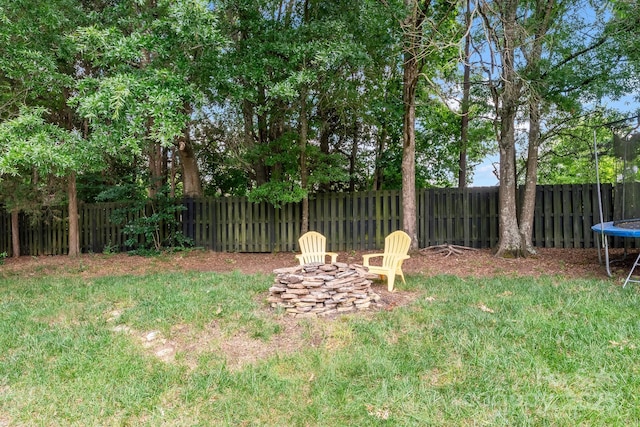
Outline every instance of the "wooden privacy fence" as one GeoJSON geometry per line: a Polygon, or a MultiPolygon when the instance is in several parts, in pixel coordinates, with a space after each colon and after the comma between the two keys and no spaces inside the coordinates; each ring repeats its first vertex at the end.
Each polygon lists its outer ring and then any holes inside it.
{"type": "MultiPolygon", "coordinates": [[[[218,251],[241,252],[268,252],[297,251],[301,225],[301,204],[287,204],[278,209],[266,203],[252,203],[241,197],[186,199],[179,218],[185,235],[192,238],[196,246],[218,251]]],[[[328,251],[370,250],[382,248],[387,234],[401,228],[402,208],[400,191],[379,191],[373,192],[318,194],[309,199],[309,229],[319,231],[327,237],[328,251]]],[[[494,247],[498,240],[498,187],[481,187],[464,189],[428,189],[417,191],[418,244],[421,248],[445,243],[480,248],[494,247]]],[[[538,186],[533,233],[533,242],[536,247],[577,248],[594,247],[594,234],[589,227],[599,221],[597,185],[570,185],[538,186]]],[[[45,216],[34,223],[21,214],[20,223],[21,253],[25,255],[54,255],[68,253],[68,226],[66,220],[66,208],[58,208],[53,215],[45,216]]],[[[111,223],[110,216],[121,204],[81,204],[80,209],[80,228],[81,250],[85,252],[102,252],[106,250],[127,250],[121,226],[111,223]]],[[[0,216],[0,252],[5,251],[10,254],[11,246],[9,213],[3,212],[0,216]]],[[[604,218],[609,219],[613,210],[613,193],[611,185],[602,185],[604,218]]]]}
{"type": "MultiPolygon", "coordinates": [[[[184,233],[193,238],[196,245],[219,251],[259,252],[296,251],[300,230],[301,204],[289,204],[279,209],[266,204],[251,204],[244,198],[187,200],[183,219],[184,233]]],[[[369,250],[383,247],[385,236],[401,227],[402,209],[400,191],[380,191],[376,192],[321,194],[309,199],[309,229],[321,232],[327,237],[328,251],[369,250]]],[[[448,243],[478,248],[494,247],[498,241],[498,187],[482,187],[463,189],[428,189],[417,192],[418,246],[423,247],[448,243]]],[[[573,185],[537,186],[533,241],[537,247],[564,247],[581,248],[594,246],[594,236],[590,226],[600,221],[596,185],[573,185]]],[[[610,214],[612,203],[612,186],[603,185],[603,199],[605,219],[610,214]]]]}

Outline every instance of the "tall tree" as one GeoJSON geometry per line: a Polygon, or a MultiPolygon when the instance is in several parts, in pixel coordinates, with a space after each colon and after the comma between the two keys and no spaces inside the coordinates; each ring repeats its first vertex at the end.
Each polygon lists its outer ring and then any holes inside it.
{"type": "Polygon", "coordinates": [[[74,38],[78,50],[89,67],[83,68],[86,72],[74,101],[80,113],[90,121],[91,136],[104,144],[106,150],[112,154],[139,155],[148,153],[152,190],[157,188],[157,181],[166,181],[164,165],[168,151],[173,147],[179,155],[183,179],[183,193],[188,196],[202,196],[201,181],[191,137],[191,118],[193,111],[201,106],[210,83],[209,65],[214,62],[224,43],[217,29],[216,21],[209,2],[202,0],[148,0],[143,2],[124,0],[104,8],[100,13],[101,20],[94,25],[78,29],[74,38]]]}
{"type": "Polygon", "coordinates": [[[228,76],[217,90],[232,100],[227,109],[238,111],[243,120],[243,157],[253,185],[250,195],[254,200],[265,200],[275,204],[304,200],[309,193],[344,187],[349,180],[346,172],[353,146],[345,148],[349,139],[354,140],[346,129],[353,129],[352,122],[358,119],[357,106],[363,106],[365,97],[362,93],[365,68],[370,64],[368,48],[362,49],[365,40],[354,20],[360,19],[361,2],[343,3],[312,1],[274,1],[248,2],[241,0],[224,1],[221,13],[225,18],[226,32],[234,42],[221,66],[223,73],[228,76]],[[294,146],[297,157],[295,163],[292,155],[294,146]]]}
{"type": "Polygon", "coordinates": [[[608,44],[610,38],[601,22],[601,9],[591,9],[596,15],[596,20],[586,21],[579,18],[589,6],[587,1],[577,3],[560,0],[544,0],[528,1],[508,0],[499,2],[483,0],[479,4],[479,10],[490,47],[486,47],[485,55],[490,61],[485,68],[495,108],[496,134],[500,152],[500,237],[496,251],[496,255],[523,256],[534,252],[532,241],[533,218],[539,149],[544,139],[544,124],[551,114],[566,110],[577,116],[581,100],[593,98],[608,91],[613,94],[616,85],[605,83],[611,77],[620,75],[616,57],[608,44]],[[519,213],[517,207],[517,124],[527,121],[529,134],[524,137],[527,147],[523,201],[519,213]],[[576,38],[576,32],[583,32],[586,37],[576,38]]]}
{"type": "MultiPolygon", "coordinates": [[[[27,151],[35,146],[38,151],[47,151],[46,142],[55,143],[74,140],[71,136],[61,137],[61,128],[69,132],[76,127],[76,117],[65,103],[74,84],[75,64],[66,34],[86,19],[79,1],[71,0],[53,0],[49,2],[40,2],[29,0],[0,0],[0,50],[2,58],[0,62],[0,120],[4,120],[3,129],[5,136],[13,133],[16,140],[31,141],[24,146],[27,151]],[[33,131],[23,127],[18,131],[20,124],[33,123],[43,137],[39,142],[33,139],[33,131]],[[37,107],[47,107],[47,114],[37,107]]],[[[34,197],[39,191],[13,192],[12,189],[34,189],[49,181],[49,177],[42,174],[41,164],[32,164],[32,170],[27,170],[25,161],[18,161],[14,149],[8,149],[13,156],[4,160],[19,163],[18,172],[0,184],[0,191],[12,207],[13,253],[19,256],[18,225],[18,212],[24,208],[43,201],[34,197]]],[[[79,254],[78,221],[75,185],[75,169],[71,168],[67,177],[67,197],[69,205],[69,255],[79,254]]]]}
{"type": "Polygon", "coordinates": [[[467,185],[467,150],[469,143],[468,133],[469,125],[469,113],[471,77],[470,51],[471,45],[471,7],[470,0],[466,0],[465,9],[465,28],[463,66],[463,89],[461,105],[460,142],[459,170],[458,177],[458,188],[465,188],[467,185]]]}
{"type": "MultiPolygon", "coordinates": [[[[445,63],[454,57],[445,55],[451,51],[452,46],[457,46],[457,26],[455,20],[457,12],[457,1],[437,0],[422,1],[418,0],[403,0],[403,10],[397,15],[402,34],[403,75],[402,96],[404,111],[403,117],[402,160],[402,189],[403,229],[412,239],[412,250],[418,247],[417,230],[417,217],[415,176],[416,148],[415,130],[416,118],[416,93],[420,77],[425,74],[426,66],[432,67],[429,71],[432,77],[443,68],[445,63]]],[[[395,7],[385,0],[381,1],[388,7],[395,7]]]]}
{"type": "MultiPolygon", "coordinates": [[[[38,208],[47,203],[45,198],[34,199],[34,195],[41,186],[46,185],[48,176],[66,177],[68,184],[69,229],[69,256],[76,256],[80,253],[78,227],[77,204],[74,179],[76,171],[87,170],[92,158],[82,139],[75,133],[48,122],[44,118],[44,108],[23,108],[17,117],[0,123],[0,179],[7,179],[18,183],[18,188],[24,188],[28,185],[31,191],[30,198],[23,198],[14,196],[6,198],[10,201],[9,208],[14,212],[18,209],[23,209],[27,200],[38,203],[38,208]],[[38,176],[46,179],[39,180],[38,176]]],[[[19,254],[19,243],[14,239],[14,254],[19,254]]],[[[13,223],[12,230],[17,231],[17,224],[13,223]]],[[[46,188],[48,194],[52,193],[51,188],[46,188]]]]}

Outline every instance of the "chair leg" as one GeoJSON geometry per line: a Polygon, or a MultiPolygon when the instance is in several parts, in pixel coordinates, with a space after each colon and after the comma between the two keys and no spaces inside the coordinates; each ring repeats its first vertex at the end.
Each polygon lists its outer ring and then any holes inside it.
{"type": "Polygon", "coordinates": [[[387,276],[388,282],[388,291],[393,293],[394,287],[395,274],[391,274],[387,276]]]}

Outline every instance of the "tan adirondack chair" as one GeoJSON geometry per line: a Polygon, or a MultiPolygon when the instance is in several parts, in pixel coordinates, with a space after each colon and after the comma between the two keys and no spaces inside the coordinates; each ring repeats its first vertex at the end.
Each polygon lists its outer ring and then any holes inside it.
{"type": "Polygon", "coordinates": [[[406,283],[403,275],[402,266],[403,261],[410,258],[408,253],[411,243],[411,239],[404,231],[395,231],[387,236],[385,239],[384,253],[368,254],[363,255],[363,265],[368,268],[368,272],[383,276],[387,276],[388,290],[393,292],[394,286],[395,276],[399,275],[404,283],[406,283]],[[370,265],[370,258],[382,257],[382,266],[370,265]]]}
{"type": "Polygon", "coordinates": [[[301,254],[296,255],[301,265],[318,262],[322,263],[326,263],[326,256],[330,256],[332,263],[336,262],[338,254],[333,252],[326,252],[326,237],[319,233],[314,231],[311,231],[306,233],[299,238],[299,243],[301,254]]]}

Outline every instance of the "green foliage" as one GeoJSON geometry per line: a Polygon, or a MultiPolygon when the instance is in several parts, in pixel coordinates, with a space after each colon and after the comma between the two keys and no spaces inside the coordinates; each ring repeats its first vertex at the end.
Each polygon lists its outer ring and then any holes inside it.
{"type": "Polygon", "coordinates": [[[250,191],[248,195],[249,200],[253,202],[267,202],[278,208],[287,203],[295,203],[300,202],[303,198],[307,196],[307,191],[301,188],[300,185],[290,182],[272,180],[250,191]]]}
{"type": "Polygon", "coordinates": [[[0,123],[0,176],[4,175],[23,176],[35,170],[42,175],[64,175],[70,170],[76,170],[82,160],[82,150],[78,150],[82,140],[76,134],[63,129],[56,125],[46,122],[44,118],[45,110],[41,108],[31,108],[23,107],[17,117],[0,123]]]}
{"type": "Polygon", "coordinates": [[[173,75],[166,71],[144,73],[118,74],[112,77],[105,77],[98,79],[86,78],[79,84],[79,93],[70,101],[82,116],[90,120],[92,128],[92,139],[110,155],[118,156],[142,155],[145,145],[151,141],[160,143],[165,146],[172,145],[175,139],[182,134],[188,118],[182,107],[184,102],[192,96],[188,86],[185,87],[182,76],[173,75]]]}
{"type": "Polygon", "coordinates": [[[18,209],[31,214],[34,220],[42,214],[42,207],[54,205],[61,200],[66,191],[66,176],[72,171],[78,172],[95,170],[101,163],[93,157],[94,152],[77,133],[68,131],[45,120],[46,110],[40,107],[22,107],[19,115],[14,118],[0,122],[0,198],[9,209],[18,209]]]}
{"type": "Polygon", "coordinates": [[[5,261],[6,257],[7,259],[8,253],[5,251],[0,253],[0,265],[3,265],[5,261]]]}
{"type": "Polygon", "coordinates": [[[124,225],[123,232],[128,237],[124,243],[131,248],[130,253],[142,255],[156,254],[164,250],[181,250],[193,245],[192,239],[184,236],[178,216],[185,208],[177,199],[169,197],[165,188],[153,197],[147,198],[136,192],[141,189],[136,186],[123,186],[108,192],[103,193],[99,199],[104,200],[111,198],[122,201],[122,196],[125,192],[131,196],[131,202],[120,208],[114,210],[110,219],[115,224],[124,225]]]}
{"type": "Polygon", "coordinates": [[[54,0],[43,2],[36,0],[0,0],[0,120],[15,116],[23,104],[45,106],[52,109],[61,109],[63,102],[61,95],[65,89],[73,86],[73,77],[69,65],[71,58],[69,44],[66,38],[66,33],[84,19],[80,2],[73,0],[54,0]]]}
{"type": "Polygon", "coordinates": [[[349,182],[350,178],[347,172],[347,168],[344,157],[337,153],[326,154],[321,152],[317,146],[310,145],[306,147],[306,154],[309,158],[308,169],[309,167],[308,188],[312,191],[320,191],[330,185],[333,189],[343,187],[349,182]]]}
{"type": "MultiPolygon", "coordinates": [[[[461,116],[439,100],[432,100],[426,104],[419,117],[416,134],[416,184],[419,189],[431,186],[438,187],[457,186],[459,169],[461,116]]],[[[483,110],[480,103],[475,103],[469,113],[468,145],[466,148],[467,162],[471,165],[480,163],[490,151],[493,135],[491,122],[482,117],[483,110]]]]}
{"type": "Polygon", "coordinates": [[[178,139],[188,132],[192,111],[204,103],[212,76],[208,65],[214,62],[225,42],[219,33],[210,3],[202,0],[176,1],[161,0],[143,6],[137,2],[123,2],[114,7],[107,7],[94,16],[93,25],[78,27],[70,37],[80,56],[92,66],[94,71],[84,74],[78,83],[77,93],[70,101],[81,116],[88,120],[90,128],[90,138],[111,157],[129,160],[145,155],[150,145],[159,144],[166,148],[179,145],[178,139]]]}
{"type": "MultiPolygon", "coordinates": [[[[375,172],[382,173],[381,188],[401,188],[402,66],[404,55],[402,24],[406,1],[307,2],[174,0],[75,1],[0,0],[0,120],[4,137],[0,143],[0,198],[18,207],[44,203],[59,180],[71,171],[77,172],[79,198],[92,201],[103,186],[114,187],[144,178],[150,146],[161,144],[166,154],[190,137],[202,172],[206,194],[248,195],[276,205],[296,201],[317,191],[369,190],[375,172]],[[300,152],[300,114],[305,111],[309,125],[306,150],[300,152]],[[300,176],[301,155],[308,167],[308,177],[300,176]],[[217,127],[214,135],[199,132],[208,125],[217,127]]],[[[543,145],[541,149],[541,179],[551,183],[591,179],[588,143],[569,115],[579,115],[585,102],[638,91],[638,6],[633,2],[614,0],[601,8],[592,1],[558,2],[553,4],[552,30],[544,40],[542,58],[527,68],[521,50],[515,57],[524,95],[538,92],[544,99],[543,145]],[[571,151],[571,132],[580,140],[581,152],[571,151]]],[[[419,56],[424,68],[417,87],[416,186],[449,186],[455,184],[459,151],[459,118],[433,95],[459,97],[461,77],[457,57],[461,32],[459,9],[450,9],[451,1],[416,2],[416,6],[428,8],[422,34],[427,49],[419,56]]],[[[495,147],[486,136],[489,115],[483,105],[489,93],[474,93],[468,154],[471,167],[495,147]]],[[[520,2],[522,47],[526,48],[538,25],[534,2],[520,2]]],[[[473,63],[473,89],[482,87],[483,74],[484,64],[473,63]]],[[[176,180],[181,180],[179,156],[172,158],[176,180]]],[[[473,33],[477,49],[483,51],[481,34],[473,33]]],[[[527,121],[524,107],[520,119],[527,121]]]]}
{"type": "MultiPolygon", "coordinates": [[[[603,114],[591,115],[574,121],[574,127],[570,129],[561,129],[548,135],[540,151],[539,162],[539,176],[538,183],[543,184],[573,184],[592,183],[596,182],[596,172],[599,172],[599,178],[601,183],[614,183],[620,181],[621,163],[614,156],[613,144],[614,132],[602,124],[621,119],[618,115],[610,111],[603,114]],[[594,149],[598,149],[598,166],[596,170],[594,149]],[[594,135],[596,139],[596,147],[594,147],[594,135]]],[[[561,115],[556,120],[563,120],[561,115]]]]}

